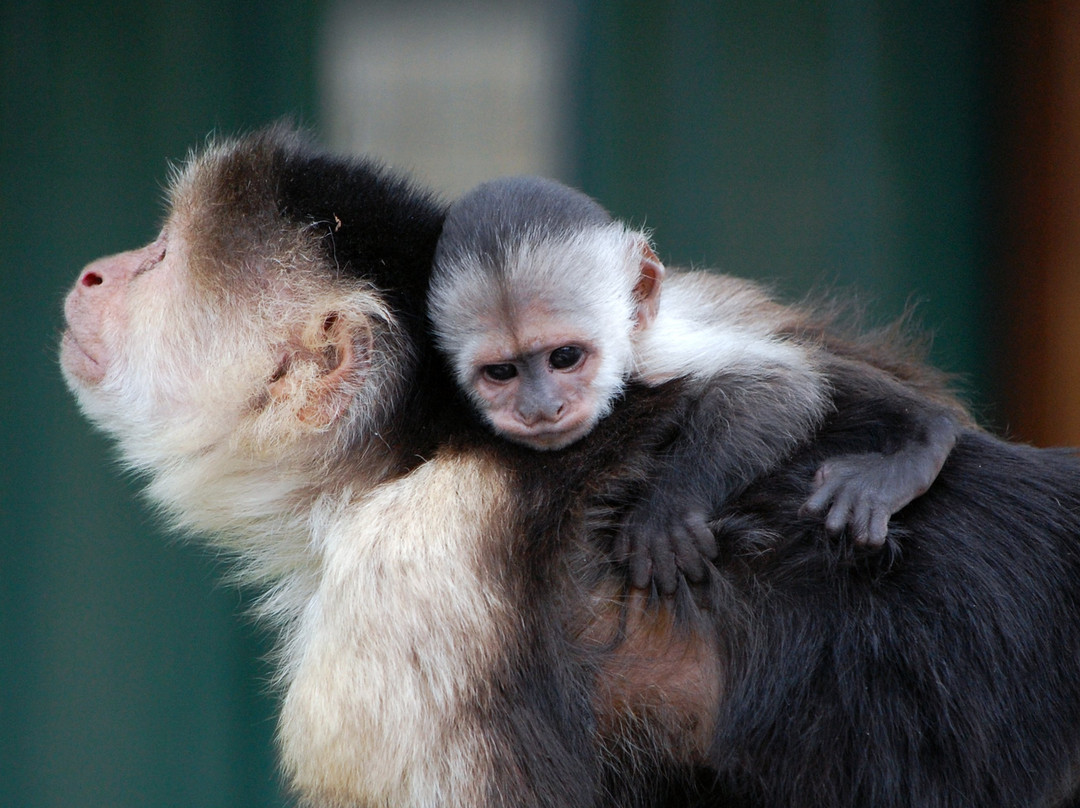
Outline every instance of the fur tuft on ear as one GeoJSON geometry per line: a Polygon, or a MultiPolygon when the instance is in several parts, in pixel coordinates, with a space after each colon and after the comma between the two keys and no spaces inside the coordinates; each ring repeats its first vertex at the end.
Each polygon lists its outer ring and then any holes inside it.
{"type": "Polygon", "coordinates": [[[639,246],[638,277],[633,288],[633,296],[635,303],[635,329],[647,329],[656,317],[659,307],[661,290],[666,270],[651,247],[647,239],[642,235],[639,246]]]}
{"type": "Polygon", "coordinates": [[[295,421],[294,428],[322,432],[333,428],[347,413],[352,402],[363,386],[370,363],[373,339],[371,326],[364,314],[344,306],[328,310],[321,310],[313,316],[284,355],[267,388],[270,401],[292,414],[295,421]]]}

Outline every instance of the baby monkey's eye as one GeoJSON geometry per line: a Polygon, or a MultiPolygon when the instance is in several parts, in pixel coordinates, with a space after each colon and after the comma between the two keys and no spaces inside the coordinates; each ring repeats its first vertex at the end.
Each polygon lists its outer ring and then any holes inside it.
{"type": "Polygon", "coordinates": [[[507,381],[517,376],[518,371],[515,365],[507,363],[486,365],[482,367],[482,372],[484,376],[493,381],[500,382],[507,381]]]}
{"type": "Polygon", "coordinates": [[[584,355],[584,350],[576,346],[562,346],[552,351],[548,360],[551,367],[557,370],[570,369],[579,363],[584,355]]]}

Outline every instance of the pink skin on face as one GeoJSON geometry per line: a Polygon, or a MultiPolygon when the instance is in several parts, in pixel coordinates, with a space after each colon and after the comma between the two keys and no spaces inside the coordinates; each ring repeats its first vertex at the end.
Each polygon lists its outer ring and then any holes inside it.
{"type": "Polygon", "coordinates": [[[166,239],[163,233],[157,240],[139,249],[99,259],[85,267],[65,301],[66,330],[61,342],[61,363],[66,371],[84,384],[95,385],[103,380],[110,365],[115,359],[114,347],[110,343],[110,334],[122,333],[126,317],[126,300],[130,283],[136,277],[162,263],[166,255],[166,239]]]}
{"type": "Polygon", "coordinates": [[[551,351],[543,350],[527,358],[527,364],[523,361],[518,375],[502,383],[487,379],[477,382],[477,389],[488,405],[487,414],[495,428],[508,437],[539,449],[556,449],[576,441],[594,427],[599,404],[590,384],[594,375],[595,363],[588,354],[577,367],[562,370],[544,367],[544,357],[551,351]]]}
{"type": "Polygon", "coordinates": [[[601,356],[590,336],[561,322],[548,311],[536,303],[519,312],[511,324],[503,323],[488,329],[486,342],[477,348],[472,360],[474,391],[486,416],[496,430],[511,440],[539,449],[557,449],[569,445],[587,434],[595,425],[602,402],[593,386],[601,356]],[[580,360],[565,368],[552,362],[552,352],[570,345],[581,352],[580,360]],[[512,368],[510,378],[496,379],[484,370],[493,366],[512,368]]]}

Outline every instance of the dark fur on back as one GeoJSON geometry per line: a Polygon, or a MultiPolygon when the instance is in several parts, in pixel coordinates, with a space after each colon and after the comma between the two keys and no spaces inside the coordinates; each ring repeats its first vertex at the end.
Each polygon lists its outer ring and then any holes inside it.
{"type": "MultiPolygon", "coordinates": [[[[835,410],[811,441],[720,509],[714,526],[722,550],[706,586],[683,586],[675,602],[655,602],[655,611],[679,610],[675,634],[714,636],[724,681],[707,761],[683,758],[643,720],[623,722],[625,737],[606,740],[604,787],[611,805],[1017,806],[1080,805],[1080,461],[1072,451],[1038,449],[1002,441],[974,427],[966,428],[932,489],[891,519],[889,544],[881,552],[854,546],[846,536],[828,536],[819,518],[799,515],[815,471],[825,459],[853,453],[888,453],[921,422],[891,385],[880,385],[880,370],[906,384],[908,393],[962,412],[941,375],[914,360],[907,340],[881,333],[861,344],[829,334],[821,338],[839,360],[831,375],[835,410]]],[[[653,389],[632,386],[611,417],[581,444],[555,456],[521,456],[524,490],[545,492],[525,529],[534,532],[530,547],[548,547],[552,558],[534,557],[535,569],[559,569],[583,524],[588,532],[584,553],[600,551],[600,563],[577,568],[578,585],[595,586],[607,574],[621,582],[623,571],[605,555],[619,529],[621,509],[647,491],[658,460],[686,424],[694,392],[679,381],[653,389]],[[550,474],[579,489],[588,505],[582,524],[574,503],[551,489],[550,474]]],[[[577,650],[601,669],[622,651],[617,647],[577,650]]],[[[701,471],[687,468],[686,485],[701,471]]]]}
{"type": "MultiPolygon", "coordinates": [[[[850,376],[834,378],[836,411],[812,442],[729,504],[716,521],[723,554],[708,586],[682,594],[696,605],[682,631],[704,626],[717,637],[724,690],[707,761],[688,761],[656,741],[647,724],[627,725],[625,739],[598,740],[592,733],[605,718],[588,705],[598,672],[619,647],[593,647],[576,637],[592,592],[623,576],[603,555],[622,506],[644,489],[654,462],[679,429],[687,401],[678,384],[655,390],[634,388],[595,433],[565,453],[537,454],[505,446],[471,429],[434,436],[500,453],[521,485],[521,544],[513,548],[524,632],[508,646],[503,681],[508,797],[523,788],[547,805],[701,804],[772,806],[1053,806],[1075,790],[1071,770],[1080,752],[1080,465],[1069,455],[1007,444],[976,430],[967,431],[931,491],[893,518],[888,550],[875,554],[826,535],[819,519],[798,516],[815,469],[826,457],[858,451],[889,451],[888,437],[903,432],[905,413],[858,373],[858,362],[885,369],[925,396],[951,402],[934,375],[878,340],[861,347],[824,336],[826,345],[852,364],[850,376]]],[[[318,179],[304,195],[293,188],[289,208],[329,222],[343,210],[370,208],[338,164],[318,157],[285,172],[287,189],[318,179]]],[[[432,253],[435,211],[429,211],[418,254],[405,263],[418,268],[416,277],[384,277],[371,263],[363,268],[400,308],[415,310],[425,288],[423,258],[432,253]]],[[[338,260],[373,249],[359,234],[372,232],[367,221],[352,240],[348,219],[333,236],[338,260]]],[[[508,237],[494,223],[478,249],[494,255],[508,237]]],[[[418,224],[406,216],[390,226],[408,232],[418,224]]],[[[381,216],[402,216],[396,201],[381,216]]],[[[431,409],[433,391],[417,389],[431,409]]],[[[579,224],[583,211],[570,211],[566,217],[579,224]]]]}
{"type": "Polygon", "coordinates": [[[965,432],[931,491],[892,520],[893,554],[865,556],[826,537],[820,527],[796,516],[808,476],[827,453],[851,450],[875,431],[872,417],[860,424],[840,418],[797,458],[758,483],[722,515],[717,528],[724,554],[712,584],[714,603],[737,603],[740,609],[717,615],[731,650],[729,693],[719,720],[713,754],[722,791],[729,790],[755,805],[997,806],[1054,805],[1054,796],[1074,791],[1070,770],[1080,750],[1080,466],[1070,455],[1007,444],[978,431],[965,432]]]}
{"type": "MultiPolygon", "coordinates": [[[[799,516],[814,471],[825,458],[851,452],[882,451],[901,418],[854,377],[839,380],[838,410],[811,443],[723,508],[714,525],[722,549],[707,585],[681,589],[679,633],[712,632],[722,664],[722,693],[707,763],[677,758],[643,725],[625,727],[630,736],[608,758],[611,805],[836,806],[1047,806],[1080,804],[1076,766],[1080,752],[1080,463],[1071,451],[1038,449],[1005,442],[977,429],[966,429],[932,489],[893,518],[887,550],[877,553],[826,533],[818,519],[799,516]]],[[[635,497],[649,477],[650,462],[679,426],[684,398],[677,386],[653,390],[631,389],[622,407],[596,432],[587,454],[602,467],[582,471],[582,483],[591,488],[593,539],[605,545],[618,525],[618,502],[635,497]],[[646,418],[649,405],[665,408],[660,418],[646,418]]]]}

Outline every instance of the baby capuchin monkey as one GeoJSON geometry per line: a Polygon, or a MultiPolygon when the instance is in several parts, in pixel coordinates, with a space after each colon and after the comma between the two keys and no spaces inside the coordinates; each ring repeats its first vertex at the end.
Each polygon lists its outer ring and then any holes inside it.
{"type": "MultiPolygon", "coordinates": [[[[666,272],[643,233],[626,227],[588,196],[551,180],[518,176],[484,183],[452,205],[438,243],[428,306],[435,336],[464,392],[495,431],[510,440],[538,450],[557,450],[578,441],[609,413],[629,380],[655,386],[679,378],[691,389],[684,427],[672,439],[657,480],[632,508],[617,551],[629,561],[633,585],[644,588],[652,581],[663,595],[675,592],[680,571],[692,581],[702,580],[718,548],[708,523],[718,507],[812,436],[835,408],[830,376],[845,373],[843,352],[826,348],[804,311],[778,303],[752,282],[708,272],[666,272]]],[[[955,443],[961,418],[946,405],[914,397],[887,369],[859,368],[909,404],[905,418],[884,441],[880,452],[831,458],[818,471],[802,513],[824,516],[830,533],[847,530],[857,543],[878,547],[886,541],[888,518],[929,489],[955,443]]]]}

